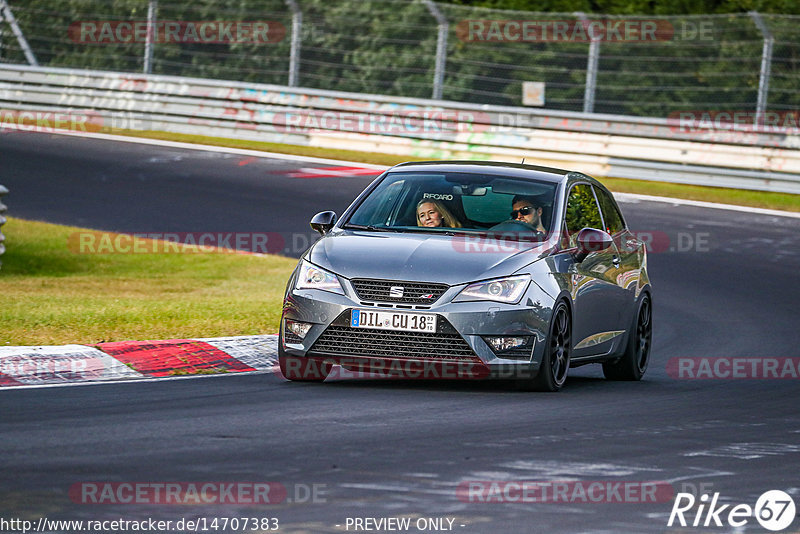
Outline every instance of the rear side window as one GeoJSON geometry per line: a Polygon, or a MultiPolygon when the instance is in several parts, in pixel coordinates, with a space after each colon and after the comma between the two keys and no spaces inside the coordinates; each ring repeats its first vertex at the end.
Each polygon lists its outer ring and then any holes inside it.
{"type": "Polygon", "coordinates": [[[568,234],[570,237],[570,243],[574,242],[573,236],[582,229],[586,227],[601,229],[603,228],[602,220],[600,214],[591,186],[587,184],[577,184],[571,190],[567,202],[565,220],[568,234]]]}
{"type": "Polygon", "coordinates": [[[615,203],[607,192],[599,188],[595,188],[595,192],[602,211],[603,219],[605,223],[605,230],[612,235],[624,229],[624,223],[621,215],[615,203]]]}

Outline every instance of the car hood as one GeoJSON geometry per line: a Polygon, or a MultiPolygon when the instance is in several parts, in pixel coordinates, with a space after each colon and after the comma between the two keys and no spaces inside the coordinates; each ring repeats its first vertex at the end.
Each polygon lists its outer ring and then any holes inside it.
{"type": "Polygon", "coordinates": [[[412,281],[439,282],[454,285],[479,280],[509,275],[542,257],[548,255],[550,247],[545,243],[538,243],[494,240],[483,237],[460,235],[453,236],[419,233],[370,232],[366,231],[344,230],[323,237],[309,251],[307,259],[313,263],[346,278],[369,278],[412,281]]]}

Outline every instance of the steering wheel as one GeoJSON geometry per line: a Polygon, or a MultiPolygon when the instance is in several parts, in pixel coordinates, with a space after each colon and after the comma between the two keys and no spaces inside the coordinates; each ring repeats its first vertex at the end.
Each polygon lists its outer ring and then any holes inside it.
{"type": "Polygon", "coordinates": [[[514,232],[521,233],[519,232],[532,233],[538,236],[544,235],[533,226],[530,224],[523,221],[511,219],[504,221],[489,228],[489,231],[496,232],[514,232]]]}

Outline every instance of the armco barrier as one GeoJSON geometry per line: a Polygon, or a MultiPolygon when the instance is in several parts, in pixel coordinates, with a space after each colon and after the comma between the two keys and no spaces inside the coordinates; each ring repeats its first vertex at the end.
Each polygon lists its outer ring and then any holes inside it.
{"type": "Polygon", "coordinates": [[[527,162],[578,169],[597,175],[782,192],[800,193],[800,130],[725,130],[697,127],[684,132],[668,119],[644,118],[480,105],[167,76],[0,65],[0,109],[35,112],[64,111],[87,114],[92,129],[106,131],[127,129],[163,131],[345,149],[373,151],[435,159],[485,159],[527,162]]]}
{"type": "MultiPolygon", "coordinates": [[[[7,210],[7,206],[2,202],[2,197],[9,192],[7,188],[0,184],[0,256],[4,255],[5,249],[5,237],[1,230],[2,225],[6,222],[5,214],[7,210]]],[[[2,266],[2,262],[0,260],[0,267],[2,266]]]]}

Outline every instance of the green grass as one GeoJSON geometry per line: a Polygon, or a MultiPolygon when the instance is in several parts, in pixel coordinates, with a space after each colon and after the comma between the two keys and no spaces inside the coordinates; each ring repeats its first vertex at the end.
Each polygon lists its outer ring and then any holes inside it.
{"type": "Polygon", "coordinates": [[[2,228],[6,238],[7,251],[1,258],[0,293],[3,298],[0,307],[0,345],[92,344],[105,341],[140,340],[266,334],[277,332],[284,286],[297,260],[286,257],[204,253],[138,254],[79,254],[68,246],[69,236],[83,229],[10,218],[2,228]]]}
{"type": "MultiPolygon", "coordinates": [[[[798,212],[800,208],[800,195],[678,184],[664,182],[624,179],[609,177],[597,177],[613,191],[731,204],[798,212]]],[[[123,135],[226,147],[247,149],[341,160],[390,166],[407,161],[419,161],[425,158],[384,154],[281,144],[184,134],[176,134],[165,132],[146,132],[125,130],[116,132],[123,135]]]]}
{"type": "Polygon", "coordinates": [[[637,193],[647,195],[713,202],[779,210],[796,212],[800,211],[800,195],[785,193],[778,193],[688,185],[614,178],[599,178],[612,192],[637,193]]]}

